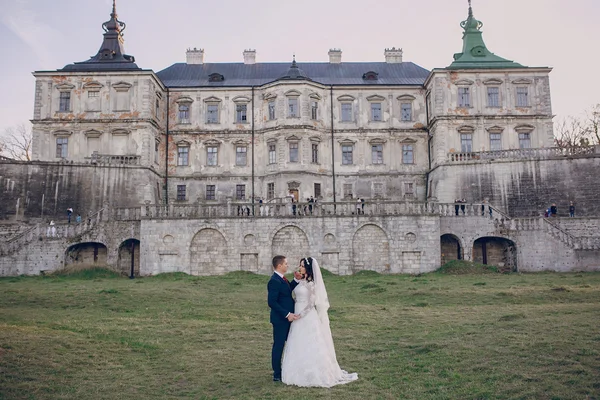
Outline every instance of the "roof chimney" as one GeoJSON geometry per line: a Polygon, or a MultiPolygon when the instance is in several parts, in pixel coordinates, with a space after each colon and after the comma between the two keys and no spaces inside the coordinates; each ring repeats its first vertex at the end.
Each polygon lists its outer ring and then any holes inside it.
{"type": "Polygon", "coordinates": [[[328,53],[329,57],[329,62],[332,64],[340,64],[341,62],[342,53],[341,49],[337,49],[333,48],[335,49],[330,49],[328,53]]]}
{"type": "Polygon", "coordinates": [[[390,50],[386,48],[384,53],[385,57],[385,62],[390,64],[397,63],[402,63],[403,50],[400,48],[401,49],[397,49],[393,46],[390,50]]]}
{"type": "Polygon", "coordinates": [[[204,53],[204,49],[199,49],[196,48],[192,49],[187,49],[186,56],[186,63],[191,65],[192,64],[203,64],[204,53]]]}
{"type": "Polygon", "coordinates": [[[256,50],[254,49],[246,49],[248,50],[244,50],[243,54],[244,60],[244,64],[251,65],[255,64],[256,62],[256,50]]]}

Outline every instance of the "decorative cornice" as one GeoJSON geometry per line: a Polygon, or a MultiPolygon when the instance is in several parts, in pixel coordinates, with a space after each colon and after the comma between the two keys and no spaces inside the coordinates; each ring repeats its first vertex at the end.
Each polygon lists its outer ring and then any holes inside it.
{"type": "Polygon", "coordinates": [[[74,89],[75,87],[76,86],[71,84],[65,83],[54,86],[60,91],[69,91],[74,89]]]}
{"type": "Polygon", "coordinates": [[[120,82],[113,84],[112,87],[117,91],[126,91],[130,89],[133,85],[127,82],[121,81],[120,82]]]}
{"type": "Polygon", "coordinates": [[[366,98],[366,100],[370,102],[378,101],[381,102],[385,101],[385,97],[378,95],[373,95],[366,98]]]}
{"type": "Polygon", "coordinates": [[[484,85],[488,85],[497,86],[502,84],[503,82],[503,80],[495,78],[491,78],[484,81],[483,82],[484,85]]]}
{"type": "Polygon", "coordinates": [[[347,95],[342,95],[336,98],[340,102],[350,102],[355,100],[355,97],[345,94],[347,95]]]}

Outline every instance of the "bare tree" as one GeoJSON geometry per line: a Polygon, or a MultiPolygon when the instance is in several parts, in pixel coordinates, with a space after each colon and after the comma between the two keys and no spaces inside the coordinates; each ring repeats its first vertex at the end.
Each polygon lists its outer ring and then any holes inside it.
{"type": "Polygon", "coordinates": [[[4,154],[9,158],[24,161],[31,161],[32,137],[31,128],[29,124],[22,123],[12,127],[6,128],[0,140],[0,152],[4,154]]]}
{"type": "Polygon", "coordinates": [[[556,146],[561,148],[584,147],[600,145],[600,104],[587,111],[584,118],[576,118],[571,116],[564,119],[555,125],[555,140],[556,146]]]}

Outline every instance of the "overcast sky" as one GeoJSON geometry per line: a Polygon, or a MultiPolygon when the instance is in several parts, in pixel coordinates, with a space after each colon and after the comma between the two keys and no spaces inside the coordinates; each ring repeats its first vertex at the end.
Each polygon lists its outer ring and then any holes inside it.
{"type": "MultiPolygon", "coordinates": [[[[327,61],[329,48],[342,48],[344,61],[384,61],[383,48],[396,46],[404,49],[404,59],[428,69],[447,66],[451,63],[453,54],[461,51],[462,30],[458,24],[467,17],[467,0],[380,0],[376,1],[340,0],[228,0],[214,1],[186,0],[116,0],[119,19],[126,22],[125,47],[127,53],[135,56],[139,67],[158,71],[174,63],[185,61],[185,50],[189,47],[205,48],[205,62],[241,62],[244,48],[256,48],[258,62],[290,61],[294,52],[298,61],[327,61]]],[[[483,22],[484,39],[491,52],[527,66],[550,66],[553,110],[557,116],[576,115],[600,102],[600,81],[596,74],[600,65],[600,23],[600,0],[473,0],[474,15],[483,22]]],[[[0,97],[0,130],[32,118],[34,87],[32,71],[58,69],[69,63],[86,60],[97,52],[102,41],[102,23],[109,18],[112,0],[0,0],[0,78],[4,95],[0,97]]]]}

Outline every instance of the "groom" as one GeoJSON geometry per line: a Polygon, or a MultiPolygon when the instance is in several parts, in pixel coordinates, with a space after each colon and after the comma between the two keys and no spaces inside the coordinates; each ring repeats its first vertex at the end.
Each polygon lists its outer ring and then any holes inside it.
{"type": "Polygon", "coordinates": [[[274,272],[268,284],[268,304],[271,309],[270,314],[270,321],[273,326],[272,368],[274,372],[273,379],[276,382],[281,381],[281,360],[284,347],[290,328],[291,322],[300,318],[299,315],[294,314],[294,300],[292,297],[292,291],[298,284],[301,277],[298,272],[294,272],[295,280],[290,283],[284,276],[288,268],[287,260],[285,256],[278,255],[273,258],[272,263],[274,272]]]}

